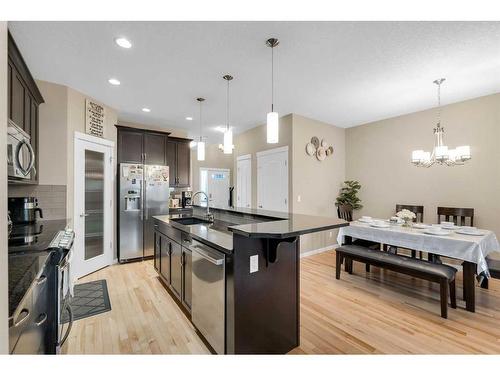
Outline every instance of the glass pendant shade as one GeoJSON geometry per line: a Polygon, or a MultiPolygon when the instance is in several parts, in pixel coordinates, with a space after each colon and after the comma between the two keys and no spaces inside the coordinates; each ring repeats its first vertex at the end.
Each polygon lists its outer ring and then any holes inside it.
{"type": "Polygon", "coordinates": [[[197,160],[200,161],[204,161],[205,159],[205,142],[201,141],[197,142],[197,160]]]}
{"type": "Polygon", "coordinates": [[[471,159],[471,155],[470,146],[466,145],[467,146],[460,146],[456,148],[457,155],[457,159],[464,161],[471,159]]]}
{"type": "Polygon", "coordinates": [[[233,146],[233,134],[231,129],[227,129],[224,133],[223,153],[226,154],[232,154],[233,146]]]}
{"type": "Polygon", "coordinates": [[[449,158],[448,151],[448,146],[436,146],[435,149],[435,155],[437,160],[446,160],[449,158]]]}
{"type": "Polygon", "coordinates": [[[423,150],[414,150],[412,153],[412,162],[415,163],[420,163],[422,160],[423,162],[424,152],[423,150]]]}
{"type": "Polygon", "coordinates": [[[279,142],[279,120],[278,113],[276,112],[271,112],[267,114],[267,143],[274,144],[279,142]]]}

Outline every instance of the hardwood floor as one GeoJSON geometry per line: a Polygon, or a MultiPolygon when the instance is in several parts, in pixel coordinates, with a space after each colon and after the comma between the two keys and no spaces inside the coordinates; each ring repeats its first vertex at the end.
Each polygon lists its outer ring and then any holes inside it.
{"type": "MultiPolygon", "coordinates": [[[[324,253],[301,259],[301,346],[293,350],[291,354],[365,354],[378,353],[427,354],[500,353],[500,280],[491,280],[489,290],[476,289],[477,307],[476,313],[468,313],[462,300],[461,273],[458,274],[457,287],[458,309],[449,309],[448,320],[440,318],[439,285],[372,267],[371,273],[366,273],[362,264],[355,263],[353,276],[342,271],[341,280],[335,280],[335,252],[329,251],[324,253]]],[[[72,354],[91,353],[209,353],[189,321],[178,308],[157,278],[152,263],[149,261],[109,267],[84,278],[82,282],[105,278],[107,282],[113,311],[77,321],[63,352],[72,354]]]]}

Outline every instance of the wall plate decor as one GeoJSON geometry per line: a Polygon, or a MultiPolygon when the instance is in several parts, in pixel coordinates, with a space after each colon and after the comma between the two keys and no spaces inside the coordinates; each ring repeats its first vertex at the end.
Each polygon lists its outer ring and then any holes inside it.
{"type": "Polygon", "coordinates": [[[311,138],[310,142],[306,144],[306,153],[310,156],[316,156],[317,160],[321,161],[325,160],[327,156],[333,155],[333,147],[328,145],[328,143],[324,138],[320,141],[318,137],[315,136],[311,138]]]}
{"type": "Polygon", "coordinates": [[[311,143],[307,143],[306,148],[306,152],[309,156],[313,156],[316,152],[316,147],[311,143]]]}
{"type": "Polygon", "coordinates": [[[326,152],[325,148],[320,146],[317,150],[316,155],[316,156],[319,161],[323,161],[326,157],[326,152]]]}

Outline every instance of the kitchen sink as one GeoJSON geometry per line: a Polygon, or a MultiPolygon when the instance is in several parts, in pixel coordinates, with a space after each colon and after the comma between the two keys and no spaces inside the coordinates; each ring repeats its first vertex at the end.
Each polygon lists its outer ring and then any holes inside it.
{"type": "Polygon", "coordinates": [[[172,219],[170,220],[183,225],[188,225],[205,224],[209,224],[210,222],[206,220],[194,217],[184,217],[186,218],[182,218],[172,219]]]}

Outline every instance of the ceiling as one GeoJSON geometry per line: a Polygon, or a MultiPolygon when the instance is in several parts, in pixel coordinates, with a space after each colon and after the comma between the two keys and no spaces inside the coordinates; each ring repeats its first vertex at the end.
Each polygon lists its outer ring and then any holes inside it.
{"type": "Polygon", "coordinates": [[[278,37],[281,43],[275,50],[275,108],[281,115],[296,113],[342,127],[349,127],[436,106],[436,92],[432,80],[441,77],[447,77],[442,93],[443,104],[500,92],[500,22],[10,22],[9,27],[34,77],[70,86],[118,110],[120,120],[159,126],[187,129],[191,136],[199,136],[198,107],[195,97],[205,97],[204,112],[205,133],[215,142],[222,141],[222,134],[212,130],[226,121],[226,83],[221,77],[228,72],[235,77],[231,84],[231,106],[230,121],[236,133],[263,123],[270,108],[271,50],[264,44],[268,37],[278,37]],[[133,44],[131,49],[120,48],[113,41],[118,36],[126,36],[133,44]],[[112,77],[119,79],[121,86],[112,86],[107,81],[112,77]],[[151,113],[141,112],[143,107],[151,108],[151,113]],[[194,121],[185,121],[186,116],[194,117],[194,121]]]}

